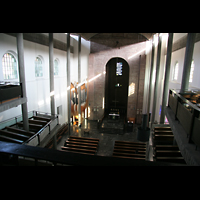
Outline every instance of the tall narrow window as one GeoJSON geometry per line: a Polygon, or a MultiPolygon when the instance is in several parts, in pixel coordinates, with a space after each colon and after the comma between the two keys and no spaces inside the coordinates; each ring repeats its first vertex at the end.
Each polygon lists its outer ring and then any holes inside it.
{"type": "Polygon", "coordinates": [[[36,56],[35,63],[35,77],[42,77],[43,75],[43,71],[42,62],[41,58],[37,57],[36,56]]]}
{"type": "Polygon", "coordinates": [[[59,67],[58,69],[59,65],[58,59],[55,59],[54,62],[54,75],[58,75],[59,71],[59,67]]]}
{"type": "Polygon", "coordinates": [[[2,66],[4,79],[16,79],[18,78],[17,67],[17,62],[15,58],[12,54],[8,53],[7,53],[3,55],[2,60],[2,66]]]}
{"type": "Polygon", "coordinates": [[[189,82],[191,83],[193,80],[194,66],[194,60],[192,60],[190,72],[189,82]]]}
{"type": "Polygon", "coordinates": [[[173,80],[177,80],[178,79],[178,75],[179,65],[177,61],[174,67],[173,76],[173,80]]]}

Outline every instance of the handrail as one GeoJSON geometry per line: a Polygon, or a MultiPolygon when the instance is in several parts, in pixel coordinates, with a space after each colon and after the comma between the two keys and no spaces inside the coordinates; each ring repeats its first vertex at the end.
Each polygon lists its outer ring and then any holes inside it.
{"type": "MultiPolygon", "coordinates": [[[[53,118],[48,118],[51,120],[48,123],[32,136],[28,139],[21,144],[26,144],[31,141],[31,140],[37,136],[38,136],[38,143],[40,143],[40,139],[39,137],[42,132],[49,126],[49,133],[50,131],[50,125],[56,118],[58,121],[58,116],[57,114],[43,113],[45,112],[36,111],[32,110],[34,111],[29,111],[28,114],[29,118],[35,116],[37,116],[38,112],[40,114],[45,114],[50,116],[48,117],[52,117],[53,115],[53,118]]],[[[12,122],[11,123],[10,125],[13,125],[17,123],[18,121],[19,123],[18,119],[22,119],[22,115],[20,115],[15,117],[14,117],[6,120],[2,122],[0,122],[0,126],[1,124],[5,124],[5,128],[7,125],[6,123],[12,122]]]]}
{"type": "Polygon", "coordinates": [[[183,164],[179,164],[160,162],[154,162],[142,160],[138,160],[122,158],[104,156],[92,155],[81,154],[51,149],[32,146],[18,144],[0,141],[0,165],[4,165],[3,160],[2,158],[1,160],[1,154],[3,154],[27,157],[28,158],[32,158],[36,160],[43,160],[51,162],[55,165],[58,163],[71,165],[78,166],[177,166],[175,165],[180,166],[183,164]]]}
{"type": "Polygon", "coordinates": [[[190,106],[194,109],[200,112],[200,108],[198,107],[194,104],[188,100],[179,93],[178,92],[178,91],[171,89],[171,91],[175,94],[181,99],[184,101],[190,106]]]}
{"type": "Polygon", "coordinates": [[[194,93],[193,91],[189,92],[190,91],[185,91],[185,93],[180,93],[179,90],[175,90],[171,89],[169,91],[169,96],[168,107],[170,107],[173,111],[175,115],[175,120],[179,120],[180,123],[185,131],[187,135],[188,141],[188,143],[193,143],[197,146],[200,146],[200,142],[199,131],[200,127],[199,122],[200,112],[200,108],[198,107],[194,104],[184,97],[182,95],[189,93],[189,94],[194,93]],[[190,106],[189,109],[185,109],[185,105],[181,103],[183,103],[183,102],[190,106]],[[174,97],[173,98],[173,99],[170,98],[174,97]]]}

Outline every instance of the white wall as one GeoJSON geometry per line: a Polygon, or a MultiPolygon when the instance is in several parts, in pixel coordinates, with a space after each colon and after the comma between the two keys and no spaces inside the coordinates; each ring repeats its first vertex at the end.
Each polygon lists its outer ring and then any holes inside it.
{"type": "MultiPolygon", "coordinates": [[[[170,71],[169,89],[180,89],[181,85],[183,69],[185,53],[185,48],[183,48],[173,52],[172,53],[170,71]],[[178,77],[177,81],[173,81],[172,78],[173,68],[175,65],[178,60],[179,66],[178,77]]],[[[162,100],[164,75],[165,70],[164,70],[166,62],[166,54],[165,56],[166,51],[167,39],[166,34],[163,34],[162,43],[161,57],[160,68],[159,85],[156,106],[156,110],[155,119],[158,123],[160,120],[160,114],[159,116],[160,105],[162,104],[162,100]]],[[[200,89],[200,77],[199,79],[200,71],[200,42],[196,42],[194,48],[193,57],[195,65],[193,79],[192,83],[189,83],[189,87],[192,88],[196,89],[200,89]]],[[[145,81],[149,81],[149,69],[151,62],[151,42],[153,41],[148,41],[146,48],[147,59],[146,60],[146,71],[148,74],[145,81]]],[[[152,104],[154,91],[155,75],[157,52],[157,42],[156,42],[155,52],[154,57],[154,66],[153,71],[154,69],[153,78],[153,87],[152,91],[151,98],[150,112],[152,112],[152,104]]],[[[186,33],[174,33],[173,42],[173,43],[185,36],[188,34],[186,33]]],[[[147,113],[147,106],[143,104],[143,113],[147,113]]],[[[148,98],[148,89],[146,89],[144,94],[144,98],[148,98]]],[[[157,41],[157,34],[155,36],[157,41]]],[[[145,82],[146,86],[148,84],[145,82]]]]}
{"type": "MultiPolygon", "coordinates": [[[[27,92],[28,104],[28,111],[35,110],[50,113],[50,103],[49,80],[49,47],[35,43],[24,40],[24,50],[25,72],[27,92]],[[43,77],[35,77],[35,59],[38,55],[42,56],[44,60],[43,77]]],[[[67,90],[66,92],[67,84],[66,65],[66,61],[67,53],[58,49],[54,49],[54,59],[58,58],[59,62],[59,75],[54,76],[55,105],[56,113],[58,106],[62,105],[62,115],[58,116],[61,124],[67,121],[67,90]]],[[[0,33],[0,54],[1,58],[8,50],[14,51],[17,55],[16,38],[2,33],[0,33]]],[[[81,77],[82,81],[87,77],[88,69],[88,58],[90,51],[90,42],[86,41],[82,38],[81,68],[81,77]]],[[[70,55],[71,77],[71,81],[78,81],[78,45],[75,39],[71,38],[70,44],[74,47],[74,53],[70,55]]],[[[21,115],[21,106],[16,107],[0,113],[0,122],[5,120],[16,116],[21,115]]],[[[67,41],[66,40],[66,36],[63,32],[54,34],[54,38],[63,42],[67,41]]],[[[2,62],[0,62],[0,81],[4,81],[3,77],[2,66],[2,62]]],[[[9,81],[19,81],[19,79],[14,80],[9,81]]]]}

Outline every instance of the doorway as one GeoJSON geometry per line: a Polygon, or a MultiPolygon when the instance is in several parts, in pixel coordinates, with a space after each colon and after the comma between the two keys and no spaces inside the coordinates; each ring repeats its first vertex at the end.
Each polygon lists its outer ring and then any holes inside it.
{"type": "Polygon", "coordinates": [[[105,115],[108,115],[111,111],[115,111],[119,112],[121,117],[122,115],[124,118],[127,114],[127,107],[128,95],[129,75],[129,66],[125,59],[118,57],[116,57],[109,60],[106,65],[106,71],[105,92],[105,115]]]}

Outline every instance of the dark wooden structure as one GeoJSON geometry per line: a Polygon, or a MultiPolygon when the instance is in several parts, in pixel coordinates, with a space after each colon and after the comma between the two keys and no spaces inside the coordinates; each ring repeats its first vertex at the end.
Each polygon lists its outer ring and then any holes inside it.
{"type": "Polygon", "coordinates": [[[154,155],[154,161],[161,161],[166,162],[177,163],[186,164],[186,163],[177,145],[174,145],[174,137],[173,132],[172,132],[170,127],[155,127],[154,130],[153,137],[154,155]]]}
{"type": "Polygon", "coordinates": [[[145,160],[146,158],[146,143],[140,142],[135,142],[119,141],[115,141],[113,152],[113,157],[127,158],[132,159],[136,159],[145,160]]]}
{"type": "Polygon", "coordinates": [[[80,137],[74,136],[70,136],[66,142],[65,142],[64,146],[61,147],[62,150],[70,152],[79,153],[84,154],[95,155],[97,151],[99,141],[100,140],[96,138],[80,137]]]}

